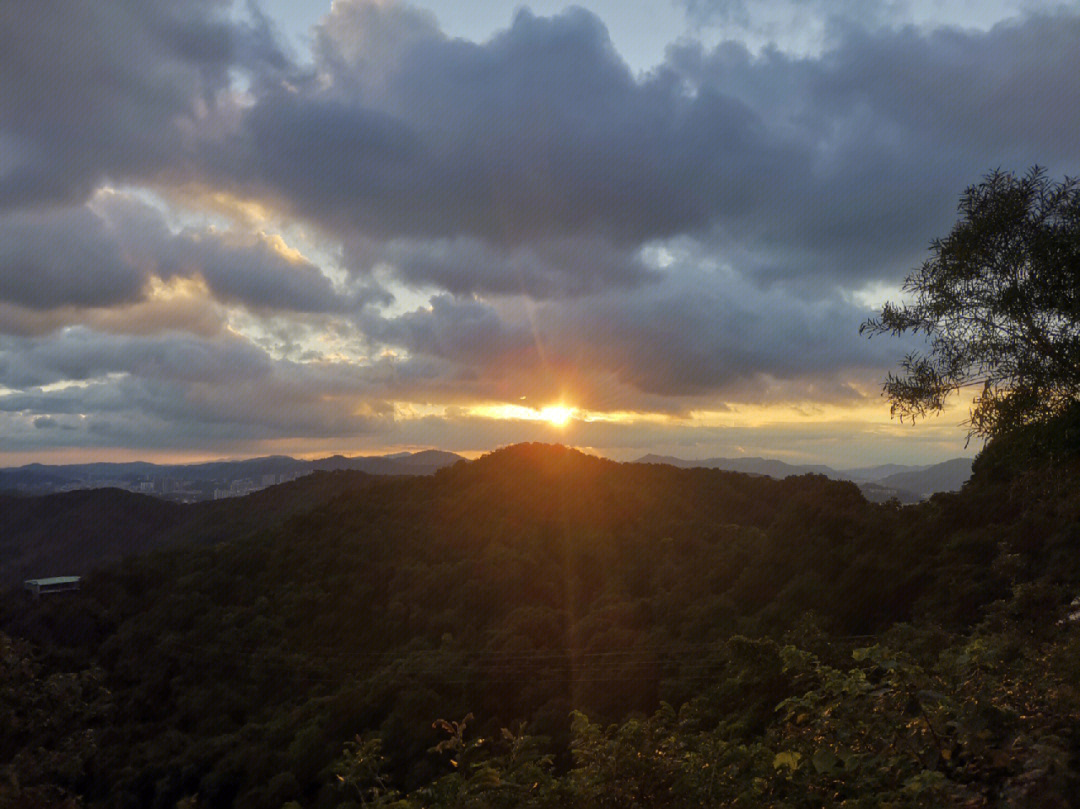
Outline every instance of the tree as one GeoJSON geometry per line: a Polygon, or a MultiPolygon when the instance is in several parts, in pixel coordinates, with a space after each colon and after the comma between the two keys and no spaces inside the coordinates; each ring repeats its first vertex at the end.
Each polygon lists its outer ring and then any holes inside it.
{"type": "Polygon", "coordinates": [[[903,290],[913,296],[911,304],[886,303],[879,317],[863,323],[860,333],[879,334],[925,333],[929,342],[927,351],[909,353],[901,363],[902,373],[888,375],[883,390],[891,401],[893,415],[913,419],[941,411],[949,395],[962,389],[982,386],[972,403],[969,434],[990,439],[1025,425],[1043,423],[1067,411],[1080,400],[1080,187],[1075,179],[1050,180],[1043,169],[1036,166],[1021,177],[997,169],[964,192],[958,206],[959,220],[947,237],[931,242],[930,258],[906,280],[903,290]]]}

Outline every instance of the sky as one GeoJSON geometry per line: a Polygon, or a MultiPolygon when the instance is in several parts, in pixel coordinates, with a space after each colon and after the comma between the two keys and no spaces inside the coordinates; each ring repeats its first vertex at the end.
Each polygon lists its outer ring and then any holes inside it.
{"type": "Polygon", "coordinates": [[[516,441],[558,441],[621,460],[656,452],[688,458],[760,456],[841,466],[933,462],[977,451],[964,426],[967,402],[916,425],[891,420],[881,382],[915,344],[910,338],[862,337],[859,331],[953,225],[961,192],[994,168],[1023,172],[1038,163],[1056,178],[1080,172],[1080,9],[1039,2],[955,2],[945,12],[913,0],[598,0],[571,7],[558,2],[337,0],[331,5],[273,0],[67,0],[0,7],[0,465],[132,459],[176,462],[263,455],[370,454],[433,447],[474,455],[516,441]]]}

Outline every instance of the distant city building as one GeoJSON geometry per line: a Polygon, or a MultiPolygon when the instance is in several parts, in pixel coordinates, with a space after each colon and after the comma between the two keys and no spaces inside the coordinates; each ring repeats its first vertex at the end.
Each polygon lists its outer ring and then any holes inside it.
{"type": "Polygon", "coordinates": [[[246,495],[258,490],[262,487],[254,481],[250,479],[236,479],[230,482],[228,492],[228,496],[232,497],[246,495]]]}
{"type": "Polygon", "coordinates": [[[65,576],[36,579],[29,579],[24,582],[24,589],[31,593],[36,600],[40,595],[79,590],[81,585],[81,576],[65,576]]]}

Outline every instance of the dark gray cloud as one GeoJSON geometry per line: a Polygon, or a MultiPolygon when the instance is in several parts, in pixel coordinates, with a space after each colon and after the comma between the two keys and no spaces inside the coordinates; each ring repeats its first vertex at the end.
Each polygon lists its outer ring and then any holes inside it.
{"type": "Polygon", "coordinates": [[[57,338],[9,341],[1,347],[7,358],[0,362],[0,384],[17,391],[0,397],[0,412],[40,418],[67,417],[63,423],[74,423],[82,433],[139,446],[177,446],[185,435],[190,446],[212,446],[215,440],[263,439],[281,436],[337,436],[367,432],[390,417],[391,411],[374,396],[372,382],[345,364],[277,362],[243,338],[226,335],[213,340],[177,337],[139,338],[103,335],[76,328],[57,338]]]}
{"type": "Polygon", "coordinates": [[[37,310],[44,310],[67,306],[106,306],[133,301],[141,296],[146,274],[124,258],[115,238],[103,221],[84,205],[67,208],[53,208],[0,214],[0,300],[37,310]]]}
{"type": "MultiPolygon", "coordinates": [[[[521,11],[507,29],[483,44],[448,38],[429,14],[401,4],[354,0],[339,1],[315,33],[315,61],[294,65],[277,49],[268,22],[231,23],[217,5],[190,0],[181,4],[76,4],[64,14],[28,13],[25,21],[8,20],[5,66],[0,139],[9,201],[46,197],[57,182],[76,195],[104,176],[153,178],[160,183],[191,181],[271,200],[299,219],[319,222],[338,237],[382,244],[407,283],[430,283],[457,294],[523,292],[541,297],[632,285],[647,277],[633,259],[635,247],[685,233],[741,260],[741,270],[765,280],[800,277],[846,284],[902,277],[928,241],[950,223],[958,191],[992,167],[1025,168],[1037,160],[1060,172],[1080,166],[1073,135],[1080,123],[1076,13],[1036,16],[978,31],[842,27],[821,56],[793,57],[772,49],[756,55],[731,42],[710,50],[687,43],[671,50],[667,61],[646,77],[635,76],[615,51],[599,18],[579,9],[546,19],[521,11]],[[245,97],[237,96],[228,71],[239,68],[249,78],[245,97]],[[59,94],[40,92],[50,75],[64,88],[59,94]],[[83,45],[51,48],[64,36],[83,45]],[[561,244],[585,257],[566,261],[561,244]]],[[[711,4],[730,14],[742,4],[711,4]]]]}
{"type": "Polygon", "coordinates": [[[985,33],[945,29],[923,33],[911,27],[894,32],[849,32],[842,46],[826,56],[813,93],[821,115],[835,118],[859,104],[874,112],[883,126],[920,134],[940,144],[961,145],[982,154],[1010,154],[1038,151],[1044,161],[1076,158],[1076,139],[1070,134],[1080,122],[1080,112],[1075,103],[1080,91],[1070,77],[1080,72],[1080,54],[1072,45],[1080,34],[1080,15],[1063,10],[999,24],[985,33]]]}
{"type": "Polygon", "coordinates": [[[237,55],[233,42],[237,31],[226,19],[227,5],[213,0],[118,0],[102,3],[91,0],[49,0],[39,3],[6,3],[0,14],[0,207],[40,201],[82,201],[104,177],[152,176],[173,168],[187,150],[189,135],[217,93],[227,86],[227,73],[237,55]]]}
{"type": "Polygon", "coordinates": [[[919,262],[931,238],[944,234],[955,219],[955,202],[962,189],[994,167],[1023,170],[1037,161],[1059,174],[1080,170],[1080,150],[1073,135],[1080,123],[1080,86],[1071,78],[1080,71],[1080,57],[1074,44],[1080,33],[1080,15],[1063,12],[1001,23],[986,31],[948,29],[924,31],[911,27],[870,31],[847,26],[836,45],[818,57],[794,57],[772,49],[757,55],[732,42],[710,51],[691,44],[670,50],[669,64],[689,81],[746,103],[773,132],[798,145],[799,166],[778,166],[762,177],[762,205],[745,216],[720,220],[717,243],[745,251],[747,271],[768,278],[834,278],[847,285],[875,278],[896,281],[919,262]]]}
{"type": "Polygon", "coordinates": [[[17,390],[46,386],[60,382],[83,382],[115,374],[131,375],[137,378],[165,377],[179,382],[194,383],[203,382],[220,385],[230,381],[269,376],[274,368],[269,356],[239,337],[213,340],[168,335],[145,338],[101,334],[80,328],[72,328],[58,336],[32,339],[8,338],[2,344],[5,356],[0,364],[0,385],[17,390]]]}
{"type": "Polygon", "coordinates": [[[316,61],[282,85],[266,89],[241,116],[236,134],[206,151],[209,175],[320,222],[339,235],[394,244],[386,248],[407,283],[427,282],[456,293],[580,294],[603,284],[623,286],[646,278],[626,257],[644,243],[685,233],[740,261],[740,271],[766,281],[799,278],[851,285],[877,279],[898,280],[918,259],[927,242],[950,224],[959,191],[994,166],[1024,168],[1038,160],[1062,171],[1080,165],[1073,134],[1080,125],[1077,48],[1080,17],[1065,12],[999,25],[989,31],[844,28],[820,57],[793,57],[774,50],[755,55],[731,42],[710,51],[691,44],[676,47],[652,74],[636,78],[615,52],[599,19],[578,9],[547,19],[520,12],[508,29],[484,44],[448,39],[427,16],[401,5],[339,2],[317,33],[316,61]],[[581,245],[601,261],[566,262],[560,278],[546,258],[556,244],[581,245]]]}
{"type": "MultiPolygon", "coordinates": [[[[99,199],[93,209],[83,205],[15,211],[0,215],[0,302],[35,310],[120,306],[144,299],[151,276],[167,281],[174,278],[202,278],[216,299],[250,308],[305,313],[350,312],[372,300],[387,300],[386,294],[370,285],[339,293],[319,267],[290,251],[279,238],[256,233],[233,232],[189,227],[174,234],[157,208],[123,195],[111,194],[99,199]]],[[[62,318],[50,321],[53,328],[66,324],[62,318]]]]}
{"type": "MultiPolygon", "coordinates": [[[[42,337],[0,337],[0,386],[15,391],[0,397],[6,410],[20,410],[12,404],[46,400],[57,392],[65,392],[75,402],[85,395],[81,391],[114,389],[106,382],[127,379],[134,385],[146,380],[159,380],[194,389],[201,386],[219,391],[223,400],[260,385],[292,387],[305,399],[316,400],[373,393],[379,385],[410,376],[410,370],[390,374],[376,361],[362,368],[341,359],[297,362],[275,358],[252,340],[228,331],[209,338],[174,334],[143,336],[102,333],[82,327],[72,327],[59,334],[42,337]]],[[[270,395],[261,407],[275,407],[275,398],[270,395]]]]}
{"type": "Polygon", "coordinates": [[[631,243],[706,225],[717,211],[742,208],[751,196],[753,170],[766,168],[778,147],[744,104],[706,89],[688,94],[677,76],[665,71],[639,84],[615,51],[600,20],[578,9],[550,19],[519,12],[510,28],[483,45],[448,39],[423,15],[363,2],[337,4],[319,33],[318,59],[308,78],[299,74],[289,86],[266,94],[244,115],[238,140],[222,146],[217,170],[240,178],[251,191],[272,196],[342,232],[357,231],[377,237],[446,238],[469,235],[498,245],[578,235],[631,243]],[[380,40],[378,67],[372,68],[354,37],[380,40]],[[362,26],[347,21],[358,13],[365,18],[362,26]]]}
{"type": "Polygon", "coordinates": [[[643,262],[638,250],[615,245],[604,239],[593,237],[552,238],[541,242],[507,246],[492,244],[476,237],[461,236],[456,238],[424,240],[406,238],[383,241],[360,237],[346,238],[344,256],[348,268],[361,276],[368,276],[381,266],[392,267],[396,279],[406,284],[419,287],[432,286],[458,296],[479,295],[525,295],[535,299],[574,297],[582,294],[631,288],[641,283],[656,280],[659,274],[643,262]]]}
{"type": "Polygon", "coordinates": [[[916,343],[861,340],[857,335],[859,324],[873,312],[867,307],[836,298],[808,299],[797,290],[776,285],[764,289],[730,272],[672,267],[663,282],[619,295],[600,295],[520,307],[436,296],[431,306],[387,320],[365,320],[364,327],[379,339],[472,371],[477,379],[530,378],[543,382],[535,395],[558,396],[560,386],[569,384],[581,406],[611,409],[622,406],[634,409],[679,407],[678,398],[710,396],[738,400],[765,400],[797,394],[830,401],[861,396],[844,382],[845,378],[870,379],[916,343]],[[785,383],[779,394],[768,393],[773,382],[785,383]],[[614,393],[605,380],[615,383],[623,391],[614,393]]]}
{"type": "MultiPolygon", "coordinates": [[[[473,365],[479,370],[493,366],[507,356],[519,356],[534,345],[527,323],[505,321],[491,305],[475,300],[442,295],[432,299],[430,307],[387,319],[372,315],[363,321],[364,329],[380,341],[403,347],[412,353],[429,356],[465,365],[473,365]]],[[[531,365],[536,361],[529,357],[526,362],[531,365]]]]}

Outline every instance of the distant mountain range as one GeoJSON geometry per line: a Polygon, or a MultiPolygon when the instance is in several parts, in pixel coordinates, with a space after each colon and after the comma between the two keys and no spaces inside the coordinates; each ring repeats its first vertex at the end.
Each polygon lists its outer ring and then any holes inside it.
{"type": "MultiPolygon", "coordinates": [[[[236,461],[219,461],[195,464],[163,465],[144,462],[58,465],[31,464],[19,467],[0,469],[0,490],[39,494],[86,488],[117,487],[184,501],[212,499],[219,496],[247,494],[270,485],[290,481],[317,471],[357,471],[372,475],[426,475],[464,459],[455,453],[427,449],[421,452],[351,457],[336,455],[314,460],[301,460],[286,456],[272,456],[236,461]]],[[[840,470],[821,464],[796,465],[779,460],[753,457],[692,460],[650,454],[638,459],[638,463],[666,464],[684,468],[713,468],[781,479],[792,475],[819,474],[835,480],[848,480],[857,484],[869,500],[881,502],[895,497],[902,502],[917,502],[937,492],[958,490],[971,475],[971,458],[958,458],[932,465],[889,464],[840,470]]]]}
{"type": "Polygon", "coordinates": [[[301,460],[286,456],[272,456],[243,460],[174,465],[163,465],[144,462],[57,465],[31,464],[19,467],[0,469],[0,490],[46,493],[76,489],[110,487],[135,489],[147,493],[171,495],[190,493],[197,499],[211,499],[216,491],[227,489],[236,482],[245,482],[244,486],[234,489],[233,494],[244,494],[266,486],[289,481],[317,471],[358,471],[374,475],[406,475],[429,474],[464,459],[454,453],[432,450],[377,456],[348,457],[336,455],[314,460],[301,460]]]}
{"type": "Polygon", "coordinates": [[[956,458],[933,465],[911,465],[891,464],[840,470],[824,465],[793,465],[782,461],[757,457],[686,460],[675,457],[650,454],[638,459],[639,463],[667,464],[683,468],[702,467],[767,476],[780,479],[791,475],[820,474],[835,480],[848,480],[857,484],[867,499],[876,502],[883,502],[894,497],[904,503],[917,502],[939,492],[959,490],[971,475],[972,458],[956,458]]]}

